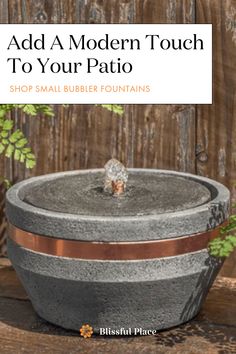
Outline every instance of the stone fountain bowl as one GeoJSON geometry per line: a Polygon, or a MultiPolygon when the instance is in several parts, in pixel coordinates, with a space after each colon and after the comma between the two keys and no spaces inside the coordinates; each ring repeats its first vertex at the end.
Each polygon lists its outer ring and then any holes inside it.
{"type": "Polygon", "coordinates": [[[69,329],[79,330],[83,324],[90,324],[95,332],[100,332],[104,328],[113,331],[122,328],[135,332],[139,328],[147,330],[158,330],[174,326],[190,320],[198,313],[210,287],[222,265],[222,261],[209,255],[207,247],[209,241],[218,235],[219,228],[229,217],[229,190],[221,184],[209,179],[189,174],[163,170],[143,169],[128,169],[129,179],[126,192],[121,196],[115,197],[103,191],[104,169],[93,169],[51,174],[28,179],[15,185],[7,192],[6,211],[9,222],[8,255],[29,296],[35,310],[41,317],[53,323],[69,329]]]}

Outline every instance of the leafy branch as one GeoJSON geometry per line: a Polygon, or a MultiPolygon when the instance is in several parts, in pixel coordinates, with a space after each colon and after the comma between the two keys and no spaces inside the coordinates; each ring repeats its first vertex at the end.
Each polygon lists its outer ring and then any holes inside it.
{"type": "Polygon", "coordinates": [[[48,116],[53,116],[53,111],[51,107],[47,105],[43,105],[9,104],[4,105],[0,105],[0,154],[4,153],[5,157],[10,158],[14,157],[14,161],[15,160],[25,164],[26,168],[30,169],[34,167],[36,163],[36,159],[30,147],[28,147],[28,141],[21,130],[17,129],[13,132],[14,121],[8,118],[8,113],[16,108],[21,110],[25,113],[31,116],[35,116],[39,113],[42,113],[48,116]]]}
{"type": "Polygon", "coordinates": [[[23,133],[18,129],[11,134],[10,131],[13,126],[13,121],[9,120],[0,120],[1,133],[0,152],[5,154],[5,157],[10,158],[14,155],[14,159],[23,163],[25,162],[26,168],[33,168],[36,163],[35,156],[32,152],[31,148],[26,146],[28,142],[23,133]]]}
{"type": "Polygon", "coordinates": [[[236,215],[231,215],[233,216],[230,216],[228,225],[220,228],[220,235],[216,238],[214,240],[210,241],[208,246],[209,248],[209,252],[212,256],[219,257],[228,257],[234,249],[236,246],[236,234],[235,236],[236,228],[236,215]]]}
{"type": "Polygon", "coordinates": [[[9,112],[16,108],[20,109],[21,110],[25,113],[31,116],[35,116],[40,113],[42,113],[46,115],[47,116],[54,116],[54,113],[52,107],[48,105],[36,104],[1,104],[0,107],[0,118],[2,118],[9,112]]]}
{"type": "MultiPolygon", "coordinates": [[[[14,121],[11,119],[9,117],[10,112],[15,109],[19,110],[30,116],[35,116],[40,113],[44,114],[46,116],[50,117],[54,116],[53,108],[49,105],[35,104],[0,104],[0,154],[4,154],[8,158],[14,158],[14,160],[18,161],[25,164],[26,168],[31,169],[35,166],[36,162],[36,158],[32,150],[28,145],[28,141],[23,132],[19,129],[14,130],[14,121]]],[[[96,105],[102,107],[119,115],[122,115],[124,111],[122,106],[118,105],[101,105],[96,105]]],[[[0,183],[4,183],[4,184],[8,189],[10,185],[9,181],[3,177],[0,177],[0,183]]]]}
{"type": "Polygon", "coordinates": [[[124,111],[123,107],[121,105],[107,104],[100,104],[96,106],[101,106],[101,107],[113,112],[121,116],[123,115],[124,111]]]}

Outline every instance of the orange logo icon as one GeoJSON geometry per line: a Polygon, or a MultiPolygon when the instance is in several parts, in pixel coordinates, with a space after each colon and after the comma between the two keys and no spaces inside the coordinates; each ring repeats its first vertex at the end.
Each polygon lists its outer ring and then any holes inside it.
{"type": "Polygon", "coordinates": [[[82,325],[82,327],[80,329],[80,335],[84,337],[85,338],[89,338],[91,337],[93,333],[93,328],[88,324],[84,324],[86,325],[82,325]]]}

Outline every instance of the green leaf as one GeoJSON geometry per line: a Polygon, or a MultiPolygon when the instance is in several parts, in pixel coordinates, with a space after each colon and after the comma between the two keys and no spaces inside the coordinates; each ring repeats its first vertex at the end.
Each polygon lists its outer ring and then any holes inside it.
{"type": "Polygon", "coordinates": [[[31,148],[27,147],[26,147],[22,149],[22,153],[25,154],[26,154],[31,152],[31,148]]]}
{"type": "Polygon", "coordinates": [[[11,120],[5,120],[3,124],[3,130],[7,130],[7,131],[12,129],[14,122],[11,120]]]}
{"type": "Polygon", "coordinates": [[[229,223],[226,227],[221,227],[220,232],[220,236],[209,242],[208,247],[210,255],[218,257],[228,257],[234,249],[236,246],[236,235],[232,235],[228,233],[234,231],[235,233],[236,229],[236,215],[231,215],[229,219],[229,223]]]}
{"type": "Polygon", "coordinates": [[[3,183],[5,188],[8,189],[11,187],[11,182],[7,179],[1,176],[0,177],[0,183],[3,183]]]}
{"type": "Polygon", "coordinates": [[[4,145],[0,143],[0,154],[5,150],[5,146],[4,145]]]}
{"type": "Polygon", "coordinates": [[[219,252],[219,257],[227,257],[228,255],[222,248],[219,252]]]}
{"type": "Polygon", "coordinates": [[[22,108],[23,112],[25,112],[27,114],[34,116],[37,114],[37,110],[35,106],[33,105],[27,104],[29,105],[24,105],[22,108]]]}
{"type": "Polygon", "coordinates": [[[39,113],[42,113],[46,116],[50,117],[54,115],[53,109],[51,105],[31,104],[0,104],[0,154],[5,152],[5,157],[10,157],[14,155],[14,159],[21,162],[21,163],[25,163],[27,168],[33,168],[36,162],[35,157],[30,147],[26,147],[27,140],[22,131],[19,129],[15,130],[12,134],[11,131],[14,126],[14,121],[7,115],[14,109],[23,111],[25,113],[31,116],[35,116],[39,113]]]}
{"type": "Polygon", "coordinates": [[[9,135],[8,131],[3,131],[5,130],[1,131],[1,137],[5,138],[8,137],[8,133],[9,135]]]}
{"type": "Polygon", "coordinates": [[[15,142],[23,137],[23,134],[18,128],[14,133],[13,132],[9,138],[9,140],[11,143],[15,143],[15,142]]]}
{"type": "Polygon", "coordinates": [[[227,235],[229,236],[226,236],[225,240],[229,241],[235,248],[236,246],[236,236],[232,235],[227,235]]]}
{"type": "Polygon", "coordinates": [[[6,189],[9,189],[12,185],[12,184],[8,179],[4,179],[3,182],[6,189]]]}
{"type": "Polygon", "coordinates": [[[101,106],[101,107],[113,112],[121,116],[123,115],[124,111],[123,107],[120,105],[113,105],[109,104],[111,105],[105,104],[106,105],[102,104],[100,104],[96,106],[101,106]]]}
{"type": "Polygon", "coordinates": [[[19,149],[15,149],[14,155],[14,159],[18,161],[20,160],[21,155],[21,151],[19,149]]]}
{"type": "Polygon", "coordinates": [[[25,162],[25,155],[23,154],[21,154],[20,158],[20,162],[23,163],[25,162]]]}
{"type": "Polygon", "coordinates": [[[229,219],[229,221],[228,225],[224,226],[226,227],[221,227],[220,231],[222,235],[234,230],[236,230],[236,215],[231,215],[229,219]]]}
{"type": "Polygon", "coordinates": [[[27,159],[26,162],[26,168],[27,168],[31,169],[35,166],[36,162],[35,160],[27,159]]]}
{"type": "Polygon", "coordinates": [[[11,157],[14,151],[14,145],[10,144],[9,144],[6,150],[5,156],[9,158],[11,157]]]}
{"type": "Polygon", "coordinates": [[[5,116],[6,112],[5,110],[0,108],[0,118],[3,118],[5,116]]]}
{"type": "Polygon", "coordinates": [[[35,160],[35,155],[33,153],[29,153],[26,155],[28,160],[29,159],[35,160]]]}
{"type": "Polygon", "coordinates": [[[15,146],[18,148],[21,148],[25,146],[28,142],[26,138],[24,138],[20,139],[20,140],[16,142],[15,146]]]}
{"type": "Polygon", "coordinates": [[[211,250],[210,253],[211,255],[216,257],[219,256],[219,252],[217,251],[215,251],[211,250]]]}
{"type": "Polygon", "coordinates": [[[27,104],[25,105],[14,105],[13,104],[14,108],[19,108],[25,113],[31,116],[35,116],[40,113],[42,113],[47,116],[50,117],[54,116],[54,112],[51,106],[47,105],[35,105],[27,104]]]}
{"type": "Polygon", "coordinates": [[[4,139],[6,138],[2,139],[2,144],[4,145],[8,145],[9,143],[8,139],[4,139]]]}
{"type": "Polygon", "coordinates": [[[226,252],[230,252],[229,253],[233,251],[234,247],[228,242],[226,241],[223,246],[223,248],[226,252]]]}

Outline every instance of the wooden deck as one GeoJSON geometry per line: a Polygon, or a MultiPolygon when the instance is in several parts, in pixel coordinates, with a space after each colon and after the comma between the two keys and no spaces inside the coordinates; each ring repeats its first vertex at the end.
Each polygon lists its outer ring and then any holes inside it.
{"type": "Polygon", "coordinates": [[[199,315],[189,323],[166,331],[159,332],[157,336],[133,337],[111,337],[93,336],[87,339],[80,337],[78,333],[66,330],[50,324],[39,318],[35,313],[28,298],[8,260],[0,258],[0,354],[7,354],[91,354],[118,354],[123,353],[152,354],[197,354],[208,353],[231,354],[236,353],[236,279],[223,277],[219,277],[215,282],[199,315]]]}

